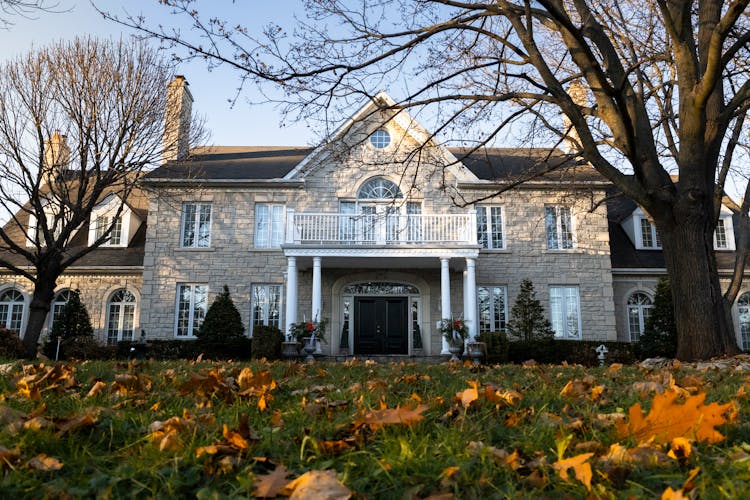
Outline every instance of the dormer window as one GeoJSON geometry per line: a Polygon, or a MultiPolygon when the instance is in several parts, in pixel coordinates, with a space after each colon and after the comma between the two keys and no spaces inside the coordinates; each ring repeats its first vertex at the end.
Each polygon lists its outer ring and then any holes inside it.
{"type": "Polygon", "coordinates": [[[658,231],[655,225],[645,217],[641,217],[640,220],[641,248],[648,249],[661,249],[661,243],[658,231]]]}
{"type": "Polygon", "coordinates": [[[101,246],[121,246],[122,242],[122,219],[120,216],[113,221],[111,216],[101,215],[96,218],[96,238],[97,240],[103,237],[110,225],[112,225],[112,229],[107,240],[101,246]]]}
{"type": "Polygon", "coordinates": [[[723,209],[717,223],[714,233],[714,249],[717,250],[731,251],[735,250],[734,232],[733,228],[732,215],[729,211],[723,209]]]}

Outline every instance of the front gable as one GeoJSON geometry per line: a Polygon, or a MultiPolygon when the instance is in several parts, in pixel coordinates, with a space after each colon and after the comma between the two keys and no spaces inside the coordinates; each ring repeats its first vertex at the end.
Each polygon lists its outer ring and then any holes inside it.
{"type": "Polygon", "coordinates": [[[337,210],[339,203],[356,199],[362,186],[373,178],[379,177],[396,184],[404,195],[403,200],[424,200],[428,203],[444,201],[446,207],[450,202],[445,190],[453,188],[460,182],[470,182],[478,180],[449,150],[435,141],[429,133],[404,110],[389,109],[397,103],[384,93],[380,93],[344,124],[286,175],[284,181],[304,181],[306,195],[300,198],[297,209],[312,211],[337,210]]]}

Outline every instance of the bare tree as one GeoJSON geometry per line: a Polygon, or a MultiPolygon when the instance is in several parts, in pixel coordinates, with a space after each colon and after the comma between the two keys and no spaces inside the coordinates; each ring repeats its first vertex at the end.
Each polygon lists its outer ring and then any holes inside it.
{"type": "Polygon", "coordinates": [[[9,220],[0,231],[0,265],[30,280],[34,287],[29,316],[23,339],[30,353],[34,352],[54,295],[56,280],[73,263],[107,241],[142,173],[160,160],[163,146],[167,151],[173,146],[162,141],[177,134],[163,135],[168,99],[167,87],[172,69],[158,54],[143,43],[116,42],[82,38],[34,51],[4,64],[0,70],[0,166],[3,172],[0,188],[0,209],[9,220]],[[107,197],[115,194],[116,208],[106,227],[97,228],[98,237],[92,245],[72,246],[69,240],[88,222],[93,209],[107,197]]]}
{"type": "Polygon", "coordinates": [[[6,29],[14,24],[12,19],[19,16],[26,18],[32,17],[39,12],[61,12],[59,9],[59,2],[43,0],[0,0],[0,29],[6,29]]]}
{"type": "Polygon", "coordinates": [[[234,20],[202,16],[191,0],[169,0],[160,2],[189,21],[190,32],[150,26],[140,17],[115,19],[180,48],[181,58],[199,57],[238,69],[243,82],[273,82],[282,86],[292,105],[307,116],[351,102],[351,97],[371,96],[377,88],[407,82],[397,106],[431,110],[426,115],[437,117],[432,129],[450,139],[454,129],[459,137],[473,130],[473,147],[506,138],[513,126],[534,127],[526,136],[554,142],[570,137],[574,145],[572,155],[581,157],[651,215],[660,234],[672,289],[679,334],[678,358],[699,359],[738,351],[729,312],[742,283],[747,246],[749,192],[745,191],[740,210],[737,262],[728,291],[722,294],[712,240],[727,182],[746,184],[747,167],[737,168],[739,161],[747,162],[747,111],[750,106],[750,25],[747,9],[750,0],[516,0],[382,0],[378,1],[308,0],[305,4],[306,19],[293,32],[272,25],[256,36],[234,20]]]}

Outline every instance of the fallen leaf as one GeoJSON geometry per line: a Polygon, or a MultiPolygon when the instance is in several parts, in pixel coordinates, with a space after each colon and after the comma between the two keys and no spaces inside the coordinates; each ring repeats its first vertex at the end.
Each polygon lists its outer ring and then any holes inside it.
{"type": "Polygon", "coordinates": [[[570,458],[557,461],[553,464],[553,468],[558,471],[561,478],[566,481],[568,480],[568,469],[573,468],[576,479],[577,479],[586,486],[589,491],[591,490],[592,469],[588,459],[594,455],[593,453],[585,453],[570,458]]]}
{"type": "Polygon", "coordinates": [[[284,488],[281,492],[281,494],[290,496],[290,500],[348,500],[352,495],[351,491],[338,481],[336,471],[330,470],[323,471],[313,470],[306,473],[289,483],[284,488]]]}
{"type": "Polygon", "coordinates": [[[82,415],[70,419],[66,421],[60,423],[57,427],[58,431],[56,432],[57,437],[61,437],[68,433],[73,431],[82,427],[91,426],[96,423],[96,418],[90,415],[82,415]]]}
{"type": "Polygon", "coordinates": [[[468,382],[471,387],[462,391],[458,392],[455,397],[456,401],[460,402],[463,407],[467,408],[474,402],[478,400],[479,396],[478,387],[478,382],[468,382]]]}
{"type": "Polygon", "coordinates": [[[707,394],[703,393],[688,397],[683,404],[677,404],[676,400],[679,395],[679,391],[669,390],[661,394],[655,396],[649,414],[644,417],[644,413],[639,402],[629,408],[629,422],[617,422],[618,434],[620,438],[633,436],[640,444],[654,439],[658,443],[667,443],[677,437],[690,437],[702,442],[715,443],[723,440],[724,436],[713,427],[727,423],[734,419],[734,402],[721,405],[715,402],[708,405],[703,404],[707,394]]]}
{"type": "Polygon", "coordinates": [[[278,465],[271,473],[263,475],[256,475],[257,479],[254,485],[253,496],[257,498],[273,498],[279,495],[280,491],[289,483],[287,476],[291,473],[282,465],[278,465]]]}
{"type": "Polygon", "coordinates": [[[53,457],[49,457],[44,454],[40,454],[28,461],[28,466],[34,469],[46,472],[58,470],[62,468],[64,464],[60,461],[53,457]]]}
{"type": "Polygon", "coordinates": [[[400,407],[394,408],[386,408],[379,410],[370,412],[366,414],[354,424],[367,425],[374,429],[387,425],[399,424],[406,425],[412,425],[424,419],[423,412],[430,408],[426,405],[418,405],[415,409],[409,409],[400,407]]]}
{"type": "Polygon", "coordinates": [[[106,382],[101,381],[97,381],[87,394],[87,397],[95,397],[99,395],[107,386],[106,382]]]}
{"type": "Polygon", "coordinates": [[[687,438],[681,437],[676,437],[671,440],[670,445],[670,449],[668,453],[669,457],[679,461],[681,465],[685,462],[692,452],[691,442],[687,438]]]}

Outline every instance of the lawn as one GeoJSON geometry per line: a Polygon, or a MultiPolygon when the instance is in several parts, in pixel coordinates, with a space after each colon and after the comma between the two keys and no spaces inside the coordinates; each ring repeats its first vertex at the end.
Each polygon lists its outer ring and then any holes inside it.
{"type": "Polygon", "coordinates": [[[750,371],[681,365],[653,369],[617,365],[601,368],[547,365],[474,367],[457,364],[382,364],[367,362],[298,364],[281,362],[97,362],[32,364],[16,361],[0,365],[0,490],[5,498],[45,497],[187,497],[214,498],[239,496],[321,498],[321,490],[336,498],[424,498],[562,498],[680,498],[692,495],[702,498],[750,497],[750,431],[747,395],[750,371]]]}

